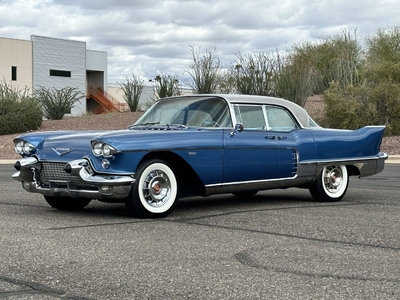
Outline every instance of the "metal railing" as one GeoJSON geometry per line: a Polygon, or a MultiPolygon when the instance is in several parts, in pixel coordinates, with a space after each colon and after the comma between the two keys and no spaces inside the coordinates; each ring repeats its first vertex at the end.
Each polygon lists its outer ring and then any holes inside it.
{"type": "Polygon", "coordinates": [[[88,90],[88,97],[94,100],[100,104],[95,110],[94,113],[97,114],[105,113],[110,112],[119,112],[128,111],[129,107],[126,103],[122,103],[117,100],[108,93],[103,89],[99,87],[97,89],[89,85],[88,90]]]}

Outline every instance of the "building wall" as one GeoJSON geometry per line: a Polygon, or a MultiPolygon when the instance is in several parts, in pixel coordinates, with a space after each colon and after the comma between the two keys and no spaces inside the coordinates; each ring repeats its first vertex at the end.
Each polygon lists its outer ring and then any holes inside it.
{"type": "MultiPolygon", "coordinates": [[[[86,96],[86,42],[67,40],[37,36],[31,36],[33,48],[33,87],[40,86],[44,86],[48,88],[52,88],[61,89],[68,86],[76,88],[86,96]]],[[[71,112],[72,115],[78,115],[86,112],[86,99],[82,98],[79,103],[77,102],[71,112]]]]}
{"type": "Polygon", "coordinates": [[[86,50],[86,59],[87,81],[87,87],[91,86],[95,88],[101,87],[103,89],[107,91],[107,52],[90,50],[86,50]]]}
{"type": "Polygon", "coordinates": [[[0,81],[6,80],[4,81],[19,89],[27,88],[32,91],[32,41],[21,40],[6,38],[0,38],[0,81]],[[16,67],[16,79],[14,82],[12,79],[12,66],[16,67]]]}

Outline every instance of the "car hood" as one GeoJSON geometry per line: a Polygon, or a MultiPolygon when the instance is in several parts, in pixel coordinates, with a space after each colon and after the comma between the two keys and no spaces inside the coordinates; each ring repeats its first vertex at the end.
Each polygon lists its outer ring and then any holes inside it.
{"type": "Polygon", "coordinates": [[[221,138],[222,130],[218,129],[213,129],[187,128],[188,127],[170,130],[163,129],[159,130],[143,130],[131,129],[111,131],[73,131],[45,132],[33,133],[20,136],[15,139],[22,139],[29,142],[36,147],[36,155],[41,160],[66,162],[84,157],[91,154],[92,147],[90,141],[95,140],[110,144],[119,151],[127,151],[148,149],[165,149],[180,148],[189,145],[195,146],[200,144],[204,147],[210,146],[215,146],[215,138],[218,137],[219,143],[222,143],[221,138]],[[202,138],[198,139],[201,134],[202,138]]]}
{"type": "MultiPolygon", "coordinates": [[[[42,160],[63,161],[67,162],[75,159],[79,159],[91,152],[91,145],[90,141],[96,137],[105,134],[115,132],[115,131],[56,131],[52,132],[44,132],[32,133],[19,136],[15,139],[21,139],[27,141],[37,148],[35,155],[39,157],[42,160]]],[[[129,130],[121,130],[125,132],[129,130]]]]}

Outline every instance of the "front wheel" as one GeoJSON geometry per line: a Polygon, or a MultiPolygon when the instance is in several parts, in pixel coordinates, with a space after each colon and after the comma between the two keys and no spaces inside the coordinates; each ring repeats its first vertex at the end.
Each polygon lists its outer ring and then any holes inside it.
{"type": "Polygon", "coordinates": [[[178,195],[178,181],[171,167],[164,160],[151,160],[141,164],[138,168],[136,175],[137,180],[132,186],[131,195],[126,202],[127,209],[130,214],[137,217],[158,218],[167,216],[173,209],[177,203],[178,195]]]}
{"type": "Polygon", "coordinates": [[[328,166],[324,167],[316,180],[312,185],[309,190],[314,199],[318,201],[329,202],[340,201],[344,196],[348,188],[349,178],[346,166],[342,165],[337,166],[328,166]]]}
{"type": "Polygon", "coordinates": [[[59,210],[63,210],[78,211],[82,210],[85,207],[91,202],[91,199],[79,199],[68,197],[60,197],[48,196],[44,196],[44,197],[46,201],[50,206],[59,210]]]}

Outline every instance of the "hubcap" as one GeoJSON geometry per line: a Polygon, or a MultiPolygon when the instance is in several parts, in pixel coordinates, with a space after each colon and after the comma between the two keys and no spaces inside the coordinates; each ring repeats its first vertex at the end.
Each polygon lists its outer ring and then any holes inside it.
{"type": "Polygon", "coordinates": [[[331,193],[336,193],[339,189],[342,184],[343,180],[343,176],[341,168],[336,166],[332,166],[330,167],[326,167],[324,175],[324,184],[326,189],[331,193]]]}
{"type": "Polygon", "coordinates": [[[159,170],[154,170],[148,174],[143,184],[142,190],[145,198],[148,204],[153,207],[159,207],[164,205],[169,200],[171,187],[169,179],[167,175],[163,171],[159,170]]]}

